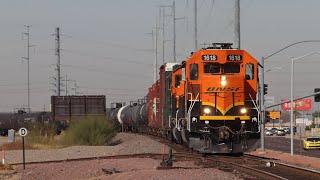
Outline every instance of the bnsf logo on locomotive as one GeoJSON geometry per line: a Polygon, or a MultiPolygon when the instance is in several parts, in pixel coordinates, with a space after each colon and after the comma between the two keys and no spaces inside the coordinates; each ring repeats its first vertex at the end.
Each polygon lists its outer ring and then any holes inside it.
{"type": "Polygon", "coordinates": [[[207,61],[216,61],[217,60],[217,56],[215,55],[202,55],[202,60],[207,61]]]}
{"type": "Polygon", "coordinates": [[[207,92],[224,91],[239,91],[240,88],[238,87],[210,87],[207,89],[207,92]]]}

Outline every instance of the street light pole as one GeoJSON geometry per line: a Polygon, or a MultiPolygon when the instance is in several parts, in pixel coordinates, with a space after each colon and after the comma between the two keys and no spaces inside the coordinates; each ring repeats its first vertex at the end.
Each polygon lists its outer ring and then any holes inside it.
{"type": "Polygon", "coordinates": [[[264,141],[264,126],[265,118],[264,113],[265,115],[264,108],[265,110],[264,103],[264,62],[265,58],[263,56],[261,59],[260,65],[261,63],[261,68],[260,72],[261,72],[260,95],[260,101],[261,99],[260,106],[260,117],[261,121],[260,130],[261,146],[261,150],[263,151],[265,150],[264,141]]]}
{"type": "Polygon", "coordinates": [[[290,137],[291,149],[290,147],[291,156],[293,156],[293,117],[294,119],[293,109],[294,105],[293,104],[293,99],[294,99],[293,95],[294,79],[293,81],[294,77],[294,58],[292,58],[291,61],[291,92],[290,96],[291,100],[290,107],[291,108],[290,115],[290,137]]]}
{"type": "Polygon", "coordinates": [[[290,104],[291,102],[290,107],[291,110],[290,115],[290,134],[291,152],[291,156],[293,156],[293,129],[294,113],[293,115],[294,106],[295,106],[293,102],[294,102],[294,62],[296,61],[315,54],[319,54],[320,56],[320,52],[313,52],[306,54],[302,56],[295,58],[291,58],[291,92],[290,99],[291,97],[290,104]]]}
{"type": "Polygon", "coordinates": [[[276,55],[285,50],[293,46],[304,43],[309,43],[320,42],[320,40],[305,40],[303,41],[298,41],[290,44],[266,56],[264,56],[261,58],[260,65],[261,69],[260,78],[261,83],[260,84],[260,94],[261,98],[260,107],[261,123],[260,127],[261,148],[263,152],[264,150],[264,124],[265,120],[264,113],[265,108],[264,105],[264,84],[264,61],[270,58],[275,55],[276,55]]]}

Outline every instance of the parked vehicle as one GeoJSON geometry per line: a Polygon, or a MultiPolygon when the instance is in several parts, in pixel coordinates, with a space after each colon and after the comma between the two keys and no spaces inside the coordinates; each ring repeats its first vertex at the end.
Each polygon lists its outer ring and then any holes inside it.
{"type": "Polygon", "coordinates": [[[284,127],[283,130],[284,130],[286,134],[290,134],[290,128],[288,127],[284,127]]]}
{"type": "Polygon", "coordinates": [[[283,129],[279,129],[276,131],[276,135],[279,136],[285,136],[286,134],[284,130],[283,129]]]}
{"type": "Polygon", "coordinates": [[[308,137],[307,139],[303,141],[303,146],[305,150],[314,149],[320,149],[320,137],[308,137]]]}
{"type": "Polygon", "coordinates": [[[278,129],[276,128],[271,128],[271,130],[270,130],[274,136],[275,134],[276,136],[278,129]]]}
{"type": "Polygon", "coordinates": [[[270,130],[266,130],[265,133],[267,136],[272,136],[273,134],[274,133],[270,130]]]}

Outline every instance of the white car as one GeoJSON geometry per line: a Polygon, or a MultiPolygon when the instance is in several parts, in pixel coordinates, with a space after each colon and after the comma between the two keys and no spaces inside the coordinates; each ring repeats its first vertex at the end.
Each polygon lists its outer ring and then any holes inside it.
{"type": "Polygon", "coordinates": [[[267,136],[272,136],[273,134],[273,132],[269,130],[266,130],[265,133],[267,136]]]}

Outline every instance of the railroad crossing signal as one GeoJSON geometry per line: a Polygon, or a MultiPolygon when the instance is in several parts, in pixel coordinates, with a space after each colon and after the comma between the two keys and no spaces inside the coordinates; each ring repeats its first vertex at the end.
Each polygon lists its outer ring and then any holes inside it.
{"type": "Polygon", "coordinates": [[[20,128],[19,131],[19,135],[23,137],[27,135],[28,132],[26,128],[20,128]]]}

